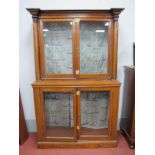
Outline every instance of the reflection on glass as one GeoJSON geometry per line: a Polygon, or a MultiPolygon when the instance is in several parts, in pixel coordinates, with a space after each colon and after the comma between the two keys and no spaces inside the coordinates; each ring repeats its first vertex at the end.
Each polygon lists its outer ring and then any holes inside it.
{"type": "Polygon", "coordinates": [[[80,21],[80,73],[83,74],[100,74],[107,73],[108,52],[108,22],[86,22],[82,21],[81,23],[80,21]]]}
{"type": "Polygon", "coordinates": [[[73,103],[72,94],[68,93],[53,93],[49,92],[51,93],[44,93],[45,112],[46,124],[46,134],[47,136],[56,137],[62,137],[60,136],[67,137],[73,137],[73,128],[74,124],[73,119],[73,103]]]}
{"type": "Polygon", "coordinates": [[[108,120],[109,102],[109,92],[81,92],[80,98],[81,106],[81,134],[84,135],[99,135],[108,134],[108,120]]]}
{"type": "Polygon", "coordinates": [[[72,26],[71,22],[45,22],[44,25],[43,29],[44,45],[45,64],[45,70],[46,74],[72,74],[72,26]]]}

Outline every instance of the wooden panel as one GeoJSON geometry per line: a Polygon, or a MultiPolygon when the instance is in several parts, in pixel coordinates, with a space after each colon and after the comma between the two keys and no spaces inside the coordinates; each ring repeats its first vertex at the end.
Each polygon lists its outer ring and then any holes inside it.
{"type": "MultiPolygon", "coordinates": [[[[40,109],[41,111],[40,115],[42,119],[42,123],[43,135],[42,140],[49,141],[76,141],[77,137],[76,122],[76,101],[75,92],[75,88],[58,88],[54,87],[50,88],[43,87],[45,88],[40,88],[40,109]],[[74,130],[72,137],[67,137],[67,134],[64,138],[64,136],[60,137],[62,136],[49,136],[48,133],[52,132],[50,131],[56,132],[56,131],[55,127],[53,130],[48,130],[46,127],[45,110],[45,106],[43,93],[45,93],[46,92],[60,92],[58,93],[70,92],[73,96],[73,111],[74,125],[73,132],[74,130]]],[[[62,133],[62,129],[61,131],[58,133],[62,133]]],[[[64,130],[65,132],[67,131],[65,130],[64,130]]]]}
{"type": "Polygon", "coordinates": [[[124,134],[128,142],[130,147],[133,148],[134,148],[135,142],[135,68],[133,67],[125,66],[125,77],[124,86],[123,103],[122,107],[121,120],[120,127],[124,134]]]}
{"type": "Polygon", "coordinates": [[[113,79],[116,79],[117,77],[117,55],[118,41],[118,20],[114,18],[113,31],[113,38],[114,36],[113,41],[113,79]]]}
{"type": "Polygon", "coordinates": [[[19,140],[20,144],[22,144],[26,141],[28,137],[28,133],[26,125],[24,113],[22,105],[21,97],[19,93],[19,140]]]}
{"type": "Polygon", "coordinates": [[[105,135],[106,134],[107,136],[108,132],[108,129],[103,129],[105,130],[101,129],[96,130],[98,129],[91,130],[93,129],[83,128],[82,132],[81,130],[81,135],[97,135],[95,136],[100,135],[105,135]]]}
{"type": "Polygon", "coordinates": [[[48,128],[46,131],[46,135],[50,137],[51,133],[54,135],[56,136],[54,137],[63,137],[65,135],[67,137],[72,137],[73,135],[74,134],[72,129],[71,128],[69,129],[70,128],[60,127],[50,127],[52,128],[48,128]]]}
{"type": "Polygon", "coordinates": [[[61,18],[74,17],[72,18],[79,17],[95,17],[93,18],[100,17],[109,19],[110,18],[115,14],[119,15],[124,9],[122,8],[114,8],[107,10],[41,10],[38,8],[28,8],[27,10],[31,13],[34,18],[34,16],[38,17],[39,16],[41,18],[56,18],[54,17],[59,16],[61,18]]]}
{"type": "Polygon", "coordinates": [[[36,118],[37,130],[37,138],[38,140],[42,140],[44,136],[44,129],[43,122],[43,118],[42,116],[44,112],[43,109],[41,102],[40,93],[40,89],[38,88],[33,88],[34,97],[35,111],[36,118]]]}
{"type": "Polygon", "coordinates": [[[39,59],[40,56],[39,49],[40,51],[39,46],[39,36],[38,32],[39,34],[38,29],[39,25],[38,24],[38,19],[36,18],[34,18],[33,28],[34,30],[34,42],[35,56],[35,68],[36,80],[39,80],[41,78],[40,71],[40,57],[39,59]]]}
{"type": "Polygon", "coordinates": [[[48,148],[100,148],[105,147],[103,148],[107,147],[106,148],[112,147],[116,147],[118,143],[117,142],[116,140],[112,140],[98,141],[88,141],[80,140],[77,142],[44,142],[38,141],[37,144],[39,148],[47,149],[48,148]]]}
{"type": "Polygon", "coordinates": [[[96,86],[101,87],[108,87],[112,86],[114,87],[118,87],[120,86],[120,82],[116,80],[106,80],[108,81],[104,80],[106,81],[100,80],[51,80],[53,81],[47,80],[49,81],[37,81],[32,84],[33,87],[46,87],[44,86],[49,87],[53,86],[60,87],[65,87],[63,86],[71,87],[75,87],[73,86],[80,87],[85,87],[83,86],[94,87],[96,86]]]}
{"type": "Polygon", "coordinates": [[[111,114],[112,119],[111,120],[110,125],[111,123],[111,135],[113,138],[114,139],[118,138],[117,137],[117,127],[118,115],[118,111],[119,97],[119,88],[118,87],[116,88],[117,87],[113,88],[113,99],[111,109],[112,109],[111,114]]]}

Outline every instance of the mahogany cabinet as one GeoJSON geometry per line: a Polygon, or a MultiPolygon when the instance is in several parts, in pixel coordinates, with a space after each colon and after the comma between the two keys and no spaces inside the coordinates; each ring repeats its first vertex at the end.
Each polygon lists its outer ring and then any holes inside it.
{"type": "Polygon", "coordinates": [[[36,81],[32,84],[34,92],[35,109],[37,124],[38,141],[37,143],[39,148],[60,147],[112,147],[117,146],[117,123],[118,103],[120,82],[116,80],[117,64],[117,47],[118,41],[117,37],[118,33],[118,19],[119,15],[123,9],[116,8],[118,9],[102,10],[52,10],[26,9],[32,14],[34,30],[35,65],[36,73],[36,81]]]}
{"type": "Polygon", "coordinates": [[[36,115],[37,120],[38,138],[38,146],[42,148],[55,147],[111,147],[117,145],[117,116],[118,108],[119,88],[120,84],[117,80],[109,81],[81,81],[77,80],[73,81],[69,80],[64,81],[60,80],[55,80],[51,81],[38,81],[33,83],[34,94],[36,115]]]}
{"type": "Polygon", "coordinates": [[[120,128],[123,134],[127,140],[130,148],[134,148],[135,146],[135,67],[133,66],[125,66],[125,73],[124,88],[123,101],[121,117],[120,128]]]}

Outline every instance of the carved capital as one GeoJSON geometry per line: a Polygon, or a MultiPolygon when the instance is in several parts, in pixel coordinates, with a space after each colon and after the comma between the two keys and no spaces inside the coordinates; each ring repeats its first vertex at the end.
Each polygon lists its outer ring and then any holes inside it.
{"type": "Polygon", "coordinates": [[[119,17],[118,15],[114,15],[113,18],[113,20],[117,22],[119,17]]]}
{"type": "Polygon", "coordinates": [[[38,17],[31,17],[33,18],[33,22],[37,23],[38,21],[38,17]]]}
{"type": "Polygon", "coordinates": [[[38,17],[40,13],[40,9],[36,8],[36,9],[27,8],[27,12],[28,10],[32,16],[34,22],[37,22],[38,21],[38,17]]]}
{"type": "Polygon", "coordinates": [[[119,15],[124,9],[125,8],[112,8],[111,11],[112,12],[114,21],[118,21],[119,15]]]}

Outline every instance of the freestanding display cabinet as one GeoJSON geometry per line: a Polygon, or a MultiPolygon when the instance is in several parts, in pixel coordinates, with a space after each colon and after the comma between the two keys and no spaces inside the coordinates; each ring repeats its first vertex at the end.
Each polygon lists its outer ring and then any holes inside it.
{"type": "Polygon", "coordinates": [[[37,143],[38,147],[42,148],[59,147],[59,148],[66,147],[113,147],[117,146],[117,125],[119,93],[120,82],[116,80],[117,65],[118,23],[118,19],[119,15],[123,9],[116,8],[118,9],[102,10],[52,10],[26,9],[32,14],[34,30],[35,65],[36,73],[36,81],[32,84],[34,92],[34,96],[38,138],[37,143]]]}

